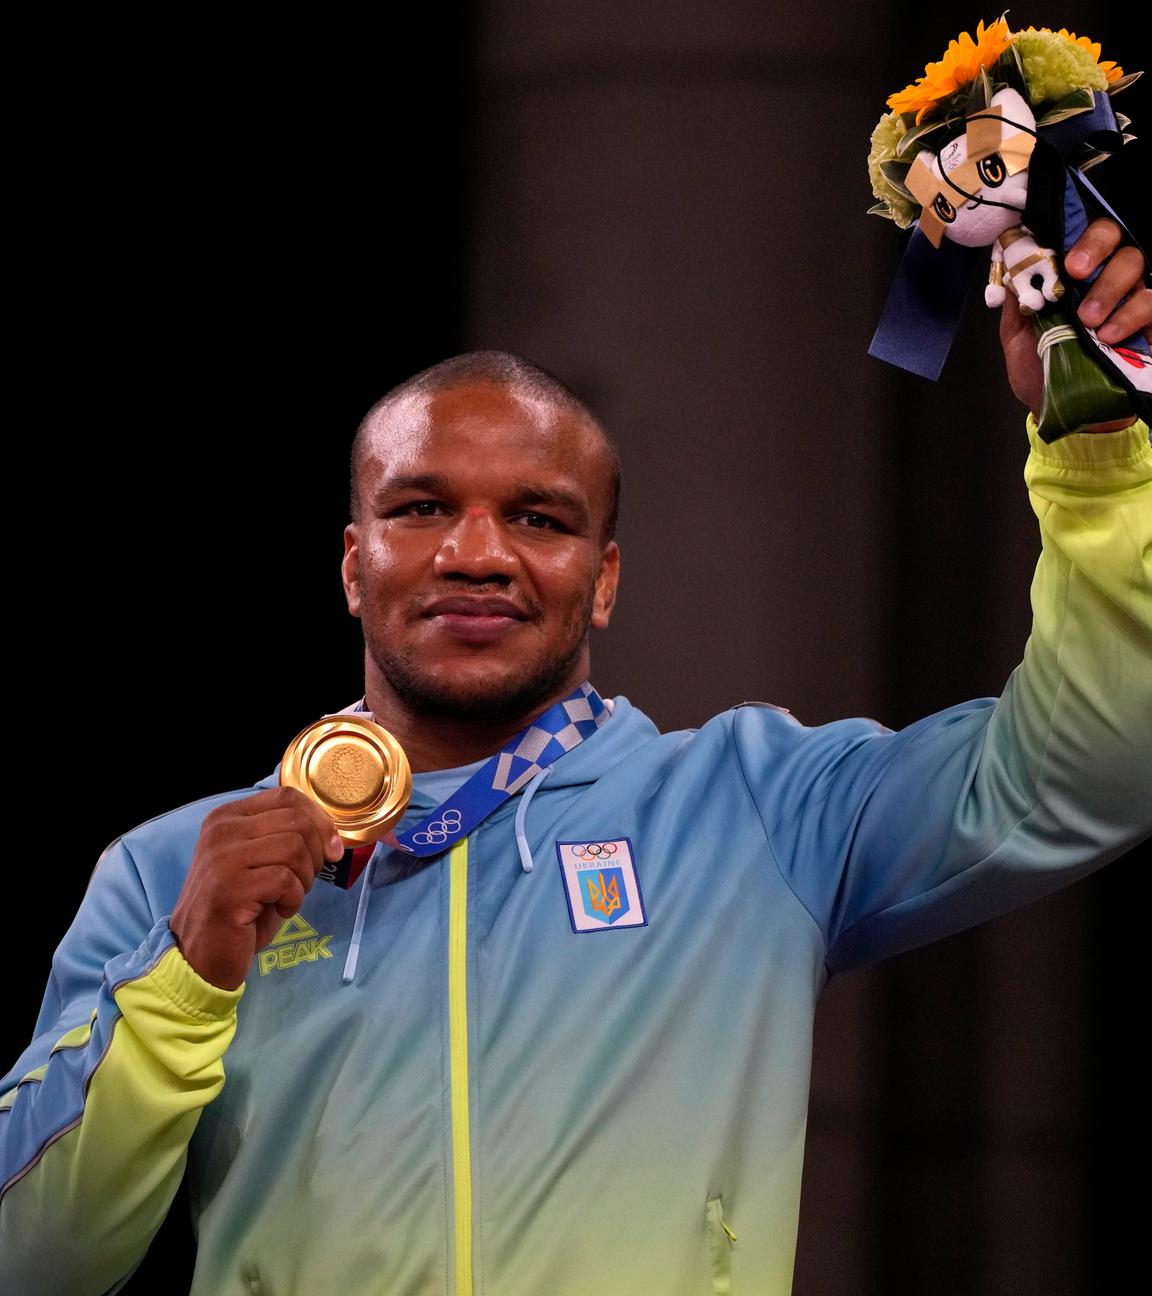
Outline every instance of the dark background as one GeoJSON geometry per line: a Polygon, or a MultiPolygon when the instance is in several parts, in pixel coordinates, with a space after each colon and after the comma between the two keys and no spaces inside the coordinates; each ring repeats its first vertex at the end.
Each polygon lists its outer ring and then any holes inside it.
{"type": "MultiPolygon", "coordinates": [[[[26,839],[9,909],[30,949],[6,1000],[9,1060],[29,1037],[49,959],[104,844],[145,817],[268,773],[295,731],[360,694],[360,645],[339,586],[348,444],[360,415],[382,391],[417,369],[465,347],[509,347],[557,371],[601,411],[620,444],[625,469],[623,601],[611,633],[594,646],[597,687],[630,696],[666,728],[690,725],[743,698],[769,698],[811,723],[862,713],[896,726],[964,698],[998,692],[1028,633],[1027,586],[1038,545],[1020,479],[1025,441],[996,353],[994,320],[975,303],[943,381],[934,387],[870,360],[865,353],[901,246],[894,226],[872,218],[864,158],[884,100],[986,13],[959,3],[796,6],[728,0],[629,3],[477,0],[386,23],[190,21],[140,33],[109,20],[35,35],[25,50],[33,75],[21,112],[16,387],[27,393],[15,437],[32,471],[12,465],[10,499],[40,519],[11,538],[15,724],[32,769],[11,784],[14,830],[26,839]]],[[[1135,1259],[1142,1223],[1117,1174],[1139,1157],[1145,1095],[1129,1050],[1138,1011],[1133,949],[1142,881],[1134,855],[1086,883],[1019,914],[832,985],[820,1016],[796,1293],[1087,1293],[1106,1258],[1135,1259]]],[[[1127,68],[1147,63],[1119,6],[1073,3],[1014,8],[1009,19],[1086,30],[1127,68]]],[[[187,1227],[171,1223],[129,1292],[178,1291],[187,1227]]],[[[1136,182],[1148,163],[1140,142],[1092,176],[1138,228],[1136,182]]],[[[1141,85],[1117,103],[1147,130],[1150,98],[1141,85]]]]}

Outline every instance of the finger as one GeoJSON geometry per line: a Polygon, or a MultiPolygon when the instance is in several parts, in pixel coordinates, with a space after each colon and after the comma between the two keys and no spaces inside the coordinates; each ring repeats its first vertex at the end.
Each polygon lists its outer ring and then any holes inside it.
{"type": "MultiPolygon", "coordinates": [[[[232,870],[250,867],[254,861],[269,862],[263,846],[268,839],[283,840],[292,839],[308,857],[314,870],[318,871],[331,848],[330,842],[333,835],[330,823],[325,830],[317,824],[317,818],[303,798],[287,806],[275,800],[267,803],[272,807],[254,815],[250,807],[229,817],[224,806],[206,816],[197,849],[197,858],[219,861],[232,870]],[[262,854],[253,853],[258,845],[262,854]]],[[[326,818],[321,815],[320,822],[327,824],[326,818]]]]}
{"type": "Polygon", "coordinates": [[[238,872],[256,873],[283,865],[296,875],[306,892],[311,889],[323,860],[316,860],[306,847],[298,833],[291,832],[270,835],[239,844],[238,849],[242,851],[242,864],[238,872]]]}
{"type": "Polygon", "coordinates": [[[243,870],[230,877],[226,888],[202,890],[195,894],[181,896],[170,924],[182,942],[192,936],[203,947],[211,947],[262,921],[265,910],[279,903],[294,903],[299,907],[311,886],[310,874],[304,880],[291,864],[278,861],[266,866],[243,870]]]}
{"type": "Polygon", "coordinates": [[[1142,283],[1144,266],[1143,256],[1137,248],[1129,246],[1120,249],[1105,265],[1099,276],[1089,289],[1079,307],[1078,314],[1083,323],[1094,328],[1107,320],[1110,314],[1142,283]]]}
{"type": "Polygon", "coordinates": [[[280,897],[274,904],[274,908],[280,919],[288,919],[295,915],[301,908],[307,893],[300,885],[298,879],[293,876],[292,883],[288,884],[281,893],[280,897]]]}
{"type": "Polygon", "coordinates": [[[255,892],[251,898],[257,912],[254,924],[254,944],[256,949],[260,949],[273,939],[284,920],[298,913],[303,905],[306,894],[295,875],[274,869],[260,871],[255,880],[262,884],[259,891],[255,892]],[[270,897],[264,901],[261,895],[270,897]]]}
{"type": "Polygon", "coordinates": [[[1064,266],[1069,275],[1075,279],[1085,279],[1112,254],[1119,245],[1122,237],[1122,231],[1116,222],[1105,217],[1091,222],[1065,255],[1064,266]]]}
{"type": "Polygon", "coordinates": [[[228,803],[222,807],[218,807],[215,813],[219,812],[252,815],[260,814],[278,806],[289,806],[295,804],[298,798],[308,801],[298,790],[278,785],[228,803]]]}
{"type": "Polygon", "coordinates": [[[243,816],[258,816],[279,809],[288,809],[305,814],[311,818],[323,840],[323,855],[334,862],[341,858],[344,848],[331,821],[315,802],[295,788],[280,786],[231,803],[212,812],[212,815],[227,815],[230,811],[243,816]]]}
{"type": "Polygon", "coordinates": [[[236,896],[236,908],[246,924],[249,912],[254,911],[257,915],[268,906],[278,909],[283,906],[296,913],[303,904],[307,891],[296,872],[286,865],[278,864],[254,870],[250,874],[236,896]]]}
{"type": "Polygon", "coordinates": [[[1098,330],[1098,335],[1102,341],[1109,343],[1119,342],[1138,333],[1152,340],[1152,289],[1142,288],[1131,296],[1126,302],[1111,315],[1106,324],[1098,330]]]}
{"type": "Polygon", "coordinates": [[[345,848],[344,844],[340,838],[332,821],[319,806],[309,801],[311,815],[321,836],[323,857],[333,862],[337,862],[342,858],[345,848]]]}
{"type": "Polygon", "coordinates": [[[334,862],[339,860],[343,855],[344,847],[331,820],[315,802],[297,789],[286,787],[278,790],[285,794],[290,804],[301,810],[311,818],[323,840],[323,855],[334,862]]]}
{"type": "MultiPolygon", "coordinates": [[[[332,834],[330,824],[326,830],[313,814],[303,813],[299,806],[275,808],[257,816],[247,817],[242,821],[245,840],[251,842],[271,835],[295,833],[299,835],[313,859],[316,869],[322,868],[328,841],[332,834]]],[[[326,817],[320,815],[322,822],[326,823],[326,817]]]]}

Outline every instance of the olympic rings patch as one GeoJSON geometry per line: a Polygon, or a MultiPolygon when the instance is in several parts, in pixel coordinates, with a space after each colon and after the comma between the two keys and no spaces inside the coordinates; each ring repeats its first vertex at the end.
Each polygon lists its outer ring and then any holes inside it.
{"type": "Polygon", "coordinates": [[[460,810],[451,809],[444,812],[441,818],[428,823],[425,829],[413,834],[411,841],[423,845],[443,844],[450,837],[460,833],[462,821],[460,810]]]}
{"type": "Polygon", "coordinates": [[[577,858],[584,860],[608,857],[616,854],[619,848],[619,842],[610,841],[599,843],[587,843],[572,847],[571,853],[577,858]]]}

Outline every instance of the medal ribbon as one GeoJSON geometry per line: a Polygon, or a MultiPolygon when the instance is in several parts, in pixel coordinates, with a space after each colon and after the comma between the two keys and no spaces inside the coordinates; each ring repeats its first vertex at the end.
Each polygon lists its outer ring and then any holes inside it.
{"type": "Polygon", "coordinates": [[[591,684],[587,682],[551,707],[511,740],[446,800],[411,829],[395,836],[397,847],[422,858],[441,853],[466,836],[504,802],[525,787],[540,772],[596,732],[609,717],[609,709],[591,684]]]}

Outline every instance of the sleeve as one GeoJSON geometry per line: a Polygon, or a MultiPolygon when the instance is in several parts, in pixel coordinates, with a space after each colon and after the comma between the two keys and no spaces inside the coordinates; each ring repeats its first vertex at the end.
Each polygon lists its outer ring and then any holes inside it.
{"type": "Polygon", "coordinates": [[[1152,449],[1143,423],[1115,433],[1070,436],[1050,446],[1040,441],[1030,419],[1031,450],[1025,475],[1043,546],[1032,588],[1033,626],[1023,659],[1000,696],[952,708],[895,733],[863,720],[802,731],[783,760],[765,730],[783,721],[770,713],[737,711],[733,729],[737,753],[778,869],[823,933],[829,971],[861,965],[953,933],[1056,889],[1113,859],[1152,833],[1148,772],[1152,765],[1152,449]]]}
{"type": "Polygon", "coordinates": [[[203,981],[182,958],[164,916],[155,921],[129,849],[119,841],[104,854],[74,924],[58,949],[34,1042],[0,1085],[0,1291],[76,1296],[114,1291],[138,1264],[165,1215],[181,1179],[188,1144],[202,1108],[216,1096],[224,1081],[222,1057],[234,1033],[240,991],[223,991],[203,981]]]}

